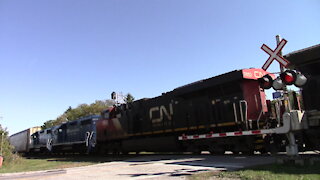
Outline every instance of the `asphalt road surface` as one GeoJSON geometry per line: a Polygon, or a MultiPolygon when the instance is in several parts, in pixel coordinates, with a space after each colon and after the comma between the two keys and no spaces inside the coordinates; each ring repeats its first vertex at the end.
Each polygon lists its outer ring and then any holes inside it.
{"type": "Polygon", "coordinates": [[[233,170],[256,165],[272,163],[276,161],[275,157],[267,156],[240,156],[226,155],[222,156],[202,155],[144,155],[121,161],[117,161],[98,164],[89,166],[63,169],[42,171],[22,173],[13,173],[0,175],[0,179],[15,179],[34,180],[38,179],[45,180],[91,180],[106,179],[110,180],[117,179],[115,180],[128,179],[184,179],[189,175],[201,172],[212,171],[233,170]]]}

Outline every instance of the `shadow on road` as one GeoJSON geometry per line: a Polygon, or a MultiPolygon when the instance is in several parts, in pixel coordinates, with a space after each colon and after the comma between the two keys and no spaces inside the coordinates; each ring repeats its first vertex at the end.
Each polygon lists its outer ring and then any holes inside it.
{"type": "Polygon", "coordinates": [[[124,176],[128,176],[132,178],[138,177],[149,176],[147,177],[154,176],[160,176],[164,175],[174,177],[185,176],[189,176],[194,174],[195,173],[206,172],[210,170],[198,170],[184,169],[180,169],[178,170],[173,171],[169,171],[158,173],[144,173],[138,174],[140,173],[134,174],[120,174],[118,175],[124,176]]]}

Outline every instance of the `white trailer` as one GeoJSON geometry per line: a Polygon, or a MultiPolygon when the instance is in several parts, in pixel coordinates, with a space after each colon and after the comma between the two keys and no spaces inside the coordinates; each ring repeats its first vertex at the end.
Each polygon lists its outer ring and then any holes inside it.
{"type": "Polygon", "coordinates": [[[20,153],[25,153],[29,152],[29,150],[32,146],[32,142],[31,135],[36,132],[42,129],[40,128],[42,127],[34,127],[27,129],[20,132],[14,134],[9,137],[9,141],[12,146],[14,146],[14,151],[20,153]]]}

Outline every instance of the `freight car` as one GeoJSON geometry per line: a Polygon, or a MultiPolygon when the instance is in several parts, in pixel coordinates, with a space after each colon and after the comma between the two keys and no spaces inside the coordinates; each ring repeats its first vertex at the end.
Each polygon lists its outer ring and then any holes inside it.
{"type": "Polygon", "coordinates": [[[158,97],[147,99],[142,99],[128,104],[110,108],[102,113],[102,117],[97,123],[97,137],[98,145],[97,150],[102,153],[108,152],[119,153],[123,153],[145,151],[191,151],[195,153],[199,153],[203,150],[207,150],[213,153],[224,153],[227,149],[236,152],[251,153],[255,150],[262,150],[262,136],[247,136],[231,138],[200,140],[202,141],[182,142],[178,141],[178,137],[182,134],[221,133],[232,131],[243,131],[257,128],[266,124],[268,109],[264,91],[260,89],[257,79],[268,73],[261,69],[243,69],[234,71],[177,88],[158,97]]]}
{"type": "Polygon", "coordinates": [[[20,153],[24,153],[28,152],[30,148],[33,148],[32,140],[31,138],[31,134],[32,134],[42,129],[40,128],[42,127],[33,127],[28,129],[27,129],[20,132],[14,134],[10,136],[9,140],[10,144],[14,147],[14,151],[20,153]]]}
{"type": "Polygon", "coordinates": [[[38,152],[44,153],[46,152],[59,153],[70,152],[85,153],[89,153],[94,150],[96,143],[96,122],[100,116],[96,115],[87,116],[73,121],[66,122],[62,124],[44,130],[38,131],[31,135],[32,139],[32,147],[28,150],[33,153],[38,152]]]}

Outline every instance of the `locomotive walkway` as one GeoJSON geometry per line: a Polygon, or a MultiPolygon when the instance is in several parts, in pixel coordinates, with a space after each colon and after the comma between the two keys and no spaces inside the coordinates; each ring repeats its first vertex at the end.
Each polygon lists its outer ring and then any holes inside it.
{"type": "Polygon", "coordinates": [[[12,173],[0,175],[0,179],[15,179],[34,180],[38,179],[49,180],[58,180],[56,179],[71,180],[108,179],[183,179],[187,176],[195,173],[209,171],[218,171],[233,170],[255,165],[266,164],[275,162],[275,158],[270,156],[239,156],[227,155],[223,156],[201,155],[144,155],[122,161],[108,162],[90,166],[52,170],[32,172],[22,173],[12,173]]]}

